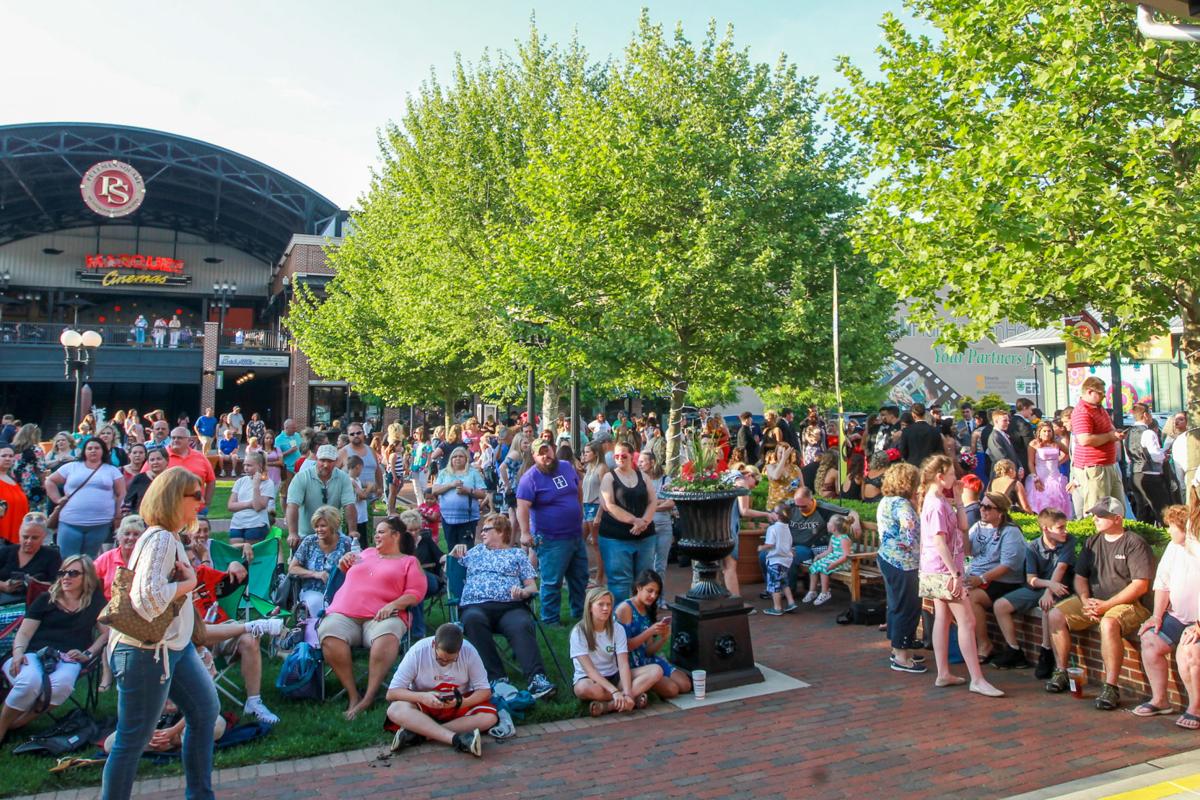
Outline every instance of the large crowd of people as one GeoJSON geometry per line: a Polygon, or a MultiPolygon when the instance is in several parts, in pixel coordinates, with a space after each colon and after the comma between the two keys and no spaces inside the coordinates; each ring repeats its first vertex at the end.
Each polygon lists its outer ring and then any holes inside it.
{"type": "MultiPolygon", "coordinates": [[[[668,658],[672,619],[664,611],[664,579],[678,524],[666,470],[666,437],[655,415],[601,414],[578,430],[581,451],[572,450],[571,420],[475,419],[432,428],[358,419],[306,429],[286,419],[278,432],[237,407],[219,417],[209,407],[195,420],[129,410],[44,439],[37,424],[0,423],[0,604],[29,604],[3,670],[11,686],[0,717],[0,739],[66,700],[83,670],[100,661],[102,688],[116,686],[119,720],[104,772],[105,797],[128,797],[142,750],[179,743],[191,796],[209,796],[213,734],[220,736],[214,658],[238,664],[247,696],[242,712],[268,726],[279,721],[262,697],[262,636],[318,653],[344,690],[348,720],[386,697],[395,750],[433,740],[479,757],[483,733],[497,726],[512,685],[496,637],[506,640],[532,699],[556,693],[539,651],[536,627],[562,625],[563,598],[575,623],[569,634],[573,692],[593,715],[628,712],[691,690],[691,676],[668,658]],[[218,601],[246,584],[256,544],[279,537],[278,617],[232,619],[218,601]],[[209,519],[218,478],[228,478],[228,543],[245,557],[217,570],[212,562],[209,519]],[[171,620],[150,640],[122,630],[123,618],[100,613],[122,601],[145,622],[171,620]],[[445,591],[457,621],[426,633],[424,601],[445,591]],[[154,727],[168,702],[180,715],[168,735],[154,727]],[[365,690],[355,672],[354,653],[366,654],[365,690]]],[[[832,599],[830,576],[848,565],[865,521],[832,505],[842,498],[873,504],[886,597],[890,669],[915,674],[928,672],[922,652],[930,642],[939,688],[960,685],[986,697],[1002,697],[983,668],[1031,668],[1017,637],[1016,617],[1040,609],[1042,637],[1035,673],[1051,693],[1069,688],[1072,635],[1098,627],[1105,666],[1096,707],[1118,707],[1123,638],[1137,636],[1153,696],[1133,709],[1139,717],[1174,713],[1167,701],[1168,656],[1173,654],[1191,704],[1176,720],[1181,727],[1200,728],[1200,515],[1187,512],[1186,418],[1161,431],[1147,407],[1134,405],[1132,426],[1120,432],[1103,407],[1104,383],[1091,377],[1077,406],[1048,416],[1026,399],[984,414],[963,403],[956,420],[938,408],[886,406],[840,434],[815,407],[801,419],[789,408],[728,420],[702,410],[689,421],[697,436],[680,438],[684,461],[705,447],[725,481],[754,491],[764,479],[766,502],[744,495],[735,506],[731,534],[749,519],[769,523],[758,557],[766,587],[764,614],[777,617],[832,599]],[[1146,540],[1125,529],[1127,516],[1165,525],[1173,539],[1157,565],[1146,540]],[[1079,542],[1065,531],[1069,519],[1092,518],[1096,533],[1079,542]],[[1027,543],[1012,514],[1035,513],[1041,535],[1027,543]],[[969,678],[951,672],[951,623],[969,678]],[[924,601],[934,612],[919,637],[924,601]],[[995,617],[1001,640],[989,636],[988,616],[995,617]]],[[[739,595],[736,548],[722,570],[729,593],[739,595]]]]}

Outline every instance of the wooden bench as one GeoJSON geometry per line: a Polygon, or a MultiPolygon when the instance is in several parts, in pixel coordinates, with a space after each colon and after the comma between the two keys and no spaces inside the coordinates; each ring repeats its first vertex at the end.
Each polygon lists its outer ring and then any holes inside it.
{"type": "MultiPolygon", "coordinates": [[[[876,562],[876,556],[879,546],[879,537],[877,526],[870,522],[862,522],[863,533],[860,541],[852,541],[852,552],[847,561],[830,574],[830,578],[848,587],[852,601],[860,601],[863,585],[882,586],[883,576],[876,562]]],[[[806,561],[799,564],[807,570],[812,561],[806,561]]]]}

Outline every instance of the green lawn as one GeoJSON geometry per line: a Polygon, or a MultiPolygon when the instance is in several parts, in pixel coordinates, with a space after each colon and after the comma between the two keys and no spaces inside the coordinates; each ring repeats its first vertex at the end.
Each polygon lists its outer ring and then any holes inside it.
{"type": "MultiPolygon", "coordinates": [[[[391,738],[382,728],[386,704],[382,701],[368,713],[351,722],[344,720],[345,701],[291,702],[283,700],[273,688],[280,661],[264,664],[263,696],[266,703],[282,719],[270,735],[256,742],[215,752],[215,767],[220,768],[296,758],[386,744],[391,738]]],[[[58,775],[47,772],[56,759],[12,754],[11,749],[28,738],[19,730],[0,749],[0,797],[100,784],[101,767],[90,767],[58,775]]],[[[539,642],[549,677],[557,684],[558,692],[555,698],[541,700],[519,725],[566,719],[580,715],[582,707],[570,692],[569,627],[546,628],[569,683],[564,683],[557,673],[540,637],[539,642]]],[[[179,765],[155,766],[146,761],[139,769],[139,778],[181,774],[179,765]]],[[[115,691],[101,695],[99,717],[115,718],[115,691]]],[[[430,632],[446,619],[440,604],[426,618],[430,632]]],[[[51,726],[44,717],[27,728],[27,732],[39,732],[51,726]]],[[[524,688],[524,679],[510,664],[510,674],[516,687],[524,688]]],[[[332,674],[327,681],[328,694],[332,696],[341,688],[332,674]]],[[[241,710],[224,699],[221,710],[240,714],[241,710]]],[[[73,755],[90,756],[94,751],[89,748],[73,755]]],[[[366,658],[356,659],[357,666],[365,670],[366,658]]],[[[564,608],[563,619],[568,620],[568,610],[564,608]]],[[[217,533],[214,538],[225,538],[225,534],[217,533]]]]}

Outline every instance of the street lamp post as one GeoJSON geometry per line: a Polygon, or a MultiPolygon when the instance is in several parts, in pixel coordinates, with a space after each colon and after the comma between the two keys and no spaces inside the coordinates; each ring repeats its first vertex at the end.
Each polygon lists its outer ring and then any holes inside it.
{"type": "MultiPolygon", "coordinates": [[[[0,293],[6,292],[11,282],[12,277],[10,271],[4,270],[0,275],[0,293]]],[[[8,298],[0,298],[0,325],[2,325],[3,307],[8,298]]]]}
{"type": "Polygon", "coordinates": [[[224,332],[224,321],[226,312],[229,306],[229,302],[237,292],[237,284],[223,281],[213,283],[213,292],[220,311],[219,318],[218,339],[224,332]]]}
{"type": "Polygon", "coordinates": [[[83,379],[91,362],[92,352],[102,346],[102,337],[98,332],[91,330],[80,332],[69,327],[60,334],[60,342],[64,349],[65,380],[74,379],[73,418],[72,427],[80,423],[80,402],[83,379]]]}

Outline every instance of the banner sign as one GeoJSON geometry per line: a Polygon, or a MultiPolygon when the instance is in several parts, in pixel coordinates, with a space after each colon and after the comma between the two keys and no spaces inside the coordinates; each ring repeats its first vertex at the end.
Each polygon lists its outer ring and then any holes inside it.
{"type": "Polygon", "coordinates": [[[1065,317],[1064,324],[1069,332],[1064,338],[1066,349],[1066,361],[1068,367],[1088,365],[1097,361],[1087,345],[1100,335],[1100,325],[1089,313],[1085,312],[1078,315],[1065,317]]]}
{"type": "Polygon", "coordinates": [[[288,368],[291,358],[287,355],[232,354],[223,353],[219,355],[218,366],[225,367],[271,367],[288,368]]]}
{"type": "Polygon", "coordinates": [[[106,287],[131,285],[142,286],[186,286],[191,284],[191,276],[184,275],[184,264],[182,260],[160,256],[150,256],[139,254],[94,254],[85,257],[85,269],[76,273],[81,282],[96,283],[106,287]]]}

